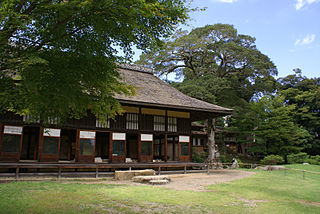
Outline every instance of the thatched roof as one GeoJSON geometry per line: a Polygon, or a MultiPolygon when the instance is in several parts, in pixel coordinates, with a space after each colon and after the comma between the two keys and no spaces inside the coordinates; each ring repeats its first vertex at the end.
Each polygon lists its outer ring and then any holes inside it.
{"type": "Polygon", "coordinates": [[[140,66],[124,65],[120,65],[119,72],[122,77],[123,77],[125,82],[134,86],[138,89],[136,95],[131,97],[122,95],[117,95],[115,96],[119,101],[123,103],[145,105],[160,107],[164,107],[171,108],[187,110],[215,113],[215,114],[220,116],[224,115],[228,115],[232,113],[232,109],[225,108],[217,105],[212,104],[190,97],[184,94],[160,79],[153,74],[152,69],[146,68],[140,66]]]}

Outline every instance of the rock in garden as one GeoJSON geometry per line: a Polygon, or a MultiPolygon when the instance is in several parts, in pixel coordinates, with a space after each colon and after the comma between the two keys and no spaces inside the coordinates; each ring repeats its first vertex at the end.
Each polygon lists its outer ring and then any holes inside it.
{"type": "Polygon", "coordinates": [[[148,169],[144,170],[139,170],[119,171],[115,171],[114,178],[117,180],[131,180],[134,176],[151,175],[155,175],[155,171],[151,169],[148,169]]]}
{"type": "Polygon", "coordinates": [[[155,180],[166,180],[170,181],[170,180],[169,176],[165,175],[157,175],[153,176],[136,176],[131,179],[135,182],[145,183],[155,180]]]}

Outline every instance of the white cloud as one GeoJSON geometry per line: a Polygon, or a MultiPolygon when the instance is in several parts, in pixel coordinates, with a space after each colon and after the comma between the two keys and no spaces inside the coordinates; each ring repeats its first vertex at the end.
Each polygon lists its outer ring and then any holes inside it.
{"type": "Polygon", "coordinates": [[[233,3],[237,1],[238,0],[211,0],[216,2],[219,1],[217,2],[229,3],[233,3]]]}
{"type": "Polygon", "coordinates": [[[300,10],[303,6],[307,4],[311,4],[315,2],[317,2],[320,0],[296,0],[295,6],[296,10],[300,10]]]}
{"type": "Polygon", "coordinates": [[[311,43],[315,40],[315,36],[317,35],[314,34],[310,34],[306,35],[304,38],[300,39],[297,39],[295,43],[295,46],[302,45],[306,45],[311,43]]]}

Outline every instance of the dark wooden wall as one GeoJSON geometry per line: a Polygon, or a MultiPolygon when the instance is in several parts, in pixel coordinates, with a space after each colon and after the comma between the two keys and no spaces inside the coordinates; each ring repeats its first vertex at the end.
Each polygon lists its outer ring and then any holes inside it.
{"type": "MultiPolygon", "coordinates": [[[[96,127],[96,118],[92,113],[88,112],[87,116],[80,119],[71,119],[73,118],[67,119],[66,124],[59,125],[59,128],[63,128],[86,129],[103,130],[118,131],[126,131],[126,114],[121,115],[117,116],[114,120],[110,120],[110,128],[102,128],[96,127]]],[[[141,132],[139,131],[154,132],[154,116],[146,114],[139,114],[139,128],[136,130],[130,130],[131,132],[134,131],[141,132]]],[[[0,124],[23,124],[23,117],[15,114],[11,112],[7,112],[0,115],[0,124]]],[[[191,122],[190,118],[177,118],[177,130],[176,134],[191,134],[191,122]]],[[[167,119],[165,126],[166,127],[165,131],[158,133],[173,133],[167,131],[167,119]]],[[[55,127],[55,125],[49,125],[49,127],[55,127]]],[[[33,125],[40,126],[40,124],[31,124],[33,125]]]]}

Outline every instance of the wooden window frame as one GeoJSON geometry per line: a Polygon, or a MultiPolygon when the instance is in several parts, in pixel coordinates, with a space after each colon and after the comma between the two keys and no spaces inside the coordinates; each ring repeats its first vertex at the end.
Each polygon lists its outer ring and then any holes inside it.
{"type": "Polygon", "coordinates": [[[7,161],[19,161],[20,159],[22,146],[23,132],[23,126],[12,125],[8,125],[4,124],[1,126],[0,139],[0,160],[7,161]],[[4,140],[4,135],[20,135],[20,140],[19,151],[16,153],[2,152],[4,140]],[[5,126],[9,126],[22,127],[22,133],[20,134],[12,134],[4,133],[4,130],[5,126]]]}
{"type": "Polygon", "coordinates": [[[138,146],[138,154],[139,152],[138,157],[140,162],[151,162],[153,161],[153,157],[154,141],[154,134],[152,133],[139,133],[138,146]],[[143,155],[142,152],[142,142],[151,142],[151,150],[150,155],[143,155]],[[151,138],[153,139],[149,139],[143,140],[142,138],[143,135],[151,135],[151,138]]]}
{"type": "Polygon", "coordinates": [[[110,136],[109,141],[110,139],[109,146],[109,158],[110,162],[112,162],[119,163],[119,162],[123,163],[125,162],[127,150],[126,145],[127,134],[124,132],[110,132],[110,136]],[[121,141],[124,141],[125,148],[124,155],[122,156],[113,156],[113,141],[119,140],[117,139],[112,138],[114,137],[113,134],[115,133],[120,133],[125,135],[125,139],[121,141]]]}
{"type": "Polygon", "coordinates": [[[93,163],[94,161],[95,155],[96,137],[96,130],[87,130],[79,129],[77,130],[76,147],[76,161],[78,162],[89,163],[93,163]],[[94,142],[92,155],[81,155],[80,152],[80,140],[83,139],[94,139],[94,142]],[[80,134],[82,131],[87,132],[95,132],[95,137],[93,138],[80,138],[80,134]]]}

